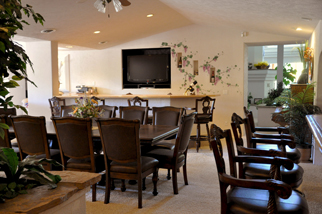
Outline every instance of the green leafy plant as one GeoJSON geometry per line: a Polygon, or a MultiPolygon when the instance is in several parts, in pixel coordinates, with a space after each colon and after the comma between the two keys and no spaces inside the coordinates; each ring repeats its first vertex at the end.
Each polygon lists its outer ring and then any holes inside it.
{"type": "Polygon", "coordinates": [[[56,166],[62,166],[54,160],[48,159],[38,159],[33,156],[28,157],[21,161],[19,161],[17,155],[12,148],[8,148],[0,147],[0,170],[4,172],[6,177],[0,177],[0,202],[4,202],[6,198],[7,199],[13,198],[20,194],[28,193],[25,191],[35,186],[44,185],[48,185],[52,189],[57,188],[57,183],[61,181],[61,177],[58,175],[54,175],[50,173],[43,168],[42,163],[46,163],[53,164],[56,166]]]}
{"type": "MultiPolygon", "coordinates": [[[[26,69],[28,63],[33,70],[32,64],[28,56],[23,48],[17,43],[12,40],[17,30],[23,30],[23,24],[29,25],[29,23],[23,19],[23,14],[27,17],[32,17],[35,22],[43,24],[44,18],[39,14],[34,12],[31,5],[22,6],[21,0],[1,0],[0,3],[0,64],[0,105],[5,109],[9,107],[13,107],[22,109],[25,113],[28,113],[24,107],[19,105],[15,105],[12,101],[12,96],[8,96],[9,92],[8,88],[14,88],[19,86],[18,81],[25,79],[35,85],[33,82],[28,79],[26,69]],[[9,78],[10,74],[13,77],[9,78]]],[[[7,126],[1,125],[0,128],[8,128],[7,126]]],[[[3,129],[1,133],[0,131],[0,136],[3,137],[3,129]]]]}
{"type": "Polygon", "coordinates": [[[315,94],[313,89],[315,84],[314,83],[308,84],[306,88],[301,92],[294,94],[289,90],[285,90],[280,96],[274,100],[283,104],[283,109],[281,113],[285,121],[289,124],[289,128],[290,134],[294,136],[295,142],[299,145],[303,146],[311,144],[311,133],[308,125],[306,119],[306,115],[313,114],[320,114],[322,113],[321,109],[317,106],[312,104],[315,94]]]}
{"type": "MultiPolygon", "coordinates": [[[[286,87],[288,85],[295,81],[297,70],[290,66],[292,65],[290,64],[289,63],[284,66],[283,67],[283,82],[286,87]]],[[[276,81],[277,79],[277,74],[275,77],[276,81]]],[[[274,69],[277,70],[277,67],[274,69]]]]}
{"type": "Polygon", "coordinates": [[[268,97],[263,99],[263,101],[262,102],[266,104],[268,106],[279,106],[283,105],[281,103],[277,101],[277,103],[275,99],[281,95],[284,89],[283,86],[283,82],[279,82],[276,89],[271,89],[268,93],[268,97]]]}

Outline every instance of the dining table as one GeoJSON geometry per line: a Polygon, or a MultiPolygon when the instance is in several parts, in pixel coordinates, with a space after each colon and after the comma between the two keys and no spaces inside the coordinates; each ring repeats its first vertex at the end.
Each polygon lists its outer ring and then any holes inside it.
{"type": "MultiPolygon", "coordinates": [[[[179,128],[178,126],[160,125],[140,125],[139,136],[140,141],[142,145],[151,145],[154,143],[172,136],[176,134],[178,132],[179,128]]],[[[50,140],[57,141],[57,139],[55,129],[52,121],[46,121],[47,138],[50,140]]],[[[95,139],[100,139],[100,134],[98,128],[95,124],[93,124],[92,131],[92,138],[95,139]]],[[[14,138],[14,132],[13,127],[9,127],[9,134],[11,139],[14,138]]]]}

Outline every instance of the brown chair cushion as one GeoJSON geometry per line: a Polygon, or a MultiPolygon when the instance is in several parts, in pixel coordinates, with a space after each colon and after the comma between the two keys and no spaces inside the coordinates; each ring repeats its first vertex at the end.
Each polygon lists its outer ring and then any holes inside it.
{"type": "MultiPolygon", "coordinates": [[[[244,166],[245,174],[246,178],[255,179],[270,179],[269,170],[270,172],[270,164],[249,163],[246,163],[244,166]]],[[[296,164],[294,164],[294,166],[292,170],[288,170],[283,167],[281,167],[281,180],[290,185],[293,187],[297,187],[302,183],[304,171],[302,167],[296,164]]]]}
{"type": "MultiPolygon", "coordinates": [[[[296,148],[292,149],[288,146],[286,146],[286,154],[287,158],[288,158],[296,163],[297,163],[301,162],[299,160],[301,156],[301,155],[300,151],[296,148]]],[[[269,149],[280,150],[277,145],[265,144],[257,144],[256,148],[258,149],[269,150],[269,149]]]]}
{"type": "MultiPolygon", "coordinates": [[[[137,168],[137,162],[124,163],[120,163],[115,161],[112,161],[110,165],[111,165],[110,171],[112,172],[127,173],[134,174],[138,173],[137,168]]],[[[157,159],[151,157],[141,156],[141,165],[142,173],[154,167],[159,163],[157,159]]]]}
{"type": "Polygon", "coordinates": [[[151,146],[155,148],[155,149],[158,148],[173,150],[175,147],[175,145],[176,139],[172,139],[170,140],[166,140],[160,141],[156,143],[155,143],[151,146]]]}
{"type": "MultiPolygon", "coordinates": [[[[172,162],[172,161],[174,150],[164,149],[154,149],[146,154],[146,156],[153,157],[157,159],[159,161],[160,165],[167,164],[171,164],[172,162]]],[[[180,154],[178,158],[178,163],[183,162],[185,158],[184,154],[180,154]]]]}
{"type": "MultiPolygon", "coordinates": [[[[267,208],[269,193],[267,190],[253,189],[235,187],[228,192],[228,197],[230,200],[228,203],[229,210],[233,213],[241,213],[245,214],[250,213],[267,213],[267,208]]],[[[307,201],[302,198],[304,197],[295,191],[292,191],[292,195],[288,199],[284,199],[278,198],[276,202],[277,204],[277,209],[279,214],[290,213],[309,213],[307,201]]]]}
{"type": "MultiPolygon", "coordinates": [[[[90,158],[80,159],[76,159],[70,158],[67,162],[67,166],[66,164],[67,170],[70,168],[82,170],[91,170],[91,163],[90,158]]],[[[100,172],[106,169],[105,168],[104,156],[99,154],[95,154],[94,156],[95,160],[95,164],[96,168],[95,172],[100,172]]]]}
{"type": "Polygon", "coordinates": [[[211,115],[209,115],[197,114],[195,117],[195,123],[207,123],[211,121],[211,115]]]}

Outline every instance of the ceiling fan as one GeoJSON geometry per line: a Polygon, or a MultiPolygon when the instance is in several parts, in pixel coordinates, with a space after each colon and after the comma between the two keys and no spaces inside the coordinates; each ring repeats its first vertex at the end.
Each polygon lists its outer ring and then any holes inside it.
{"type": "MultiPolygon", "coordinates": [[[[95,4],[94,2],[94,7],[98,9],[99,12],[105,13],[106,9],[106,7],[109,3],[113,2],[114,7],[116,11],[117,12],[118,12],[123,9],[122,6],[128,6],[132,4],[127,0],[96,0],[95,4]]],[[[82,3],[88,0],[79,0],[76,2],[81,3],[82,3]]]]}

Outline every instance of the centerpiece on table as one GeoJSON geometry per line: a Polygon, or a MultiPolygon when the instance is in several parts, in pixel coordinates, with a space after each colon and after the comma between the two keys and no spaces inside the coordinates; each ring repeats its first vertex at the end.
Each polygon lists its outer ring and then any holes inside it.
{"type": "Polygon", "coordinates": [[[69,113],[71,116],[79,118],[97,118],[102,116],[104,110],[99,107],[97,101],[93,99],[85,97],[82,97],[75,99],[75,101],[77,105],[73,106],[73,112],[69,113]]]}

